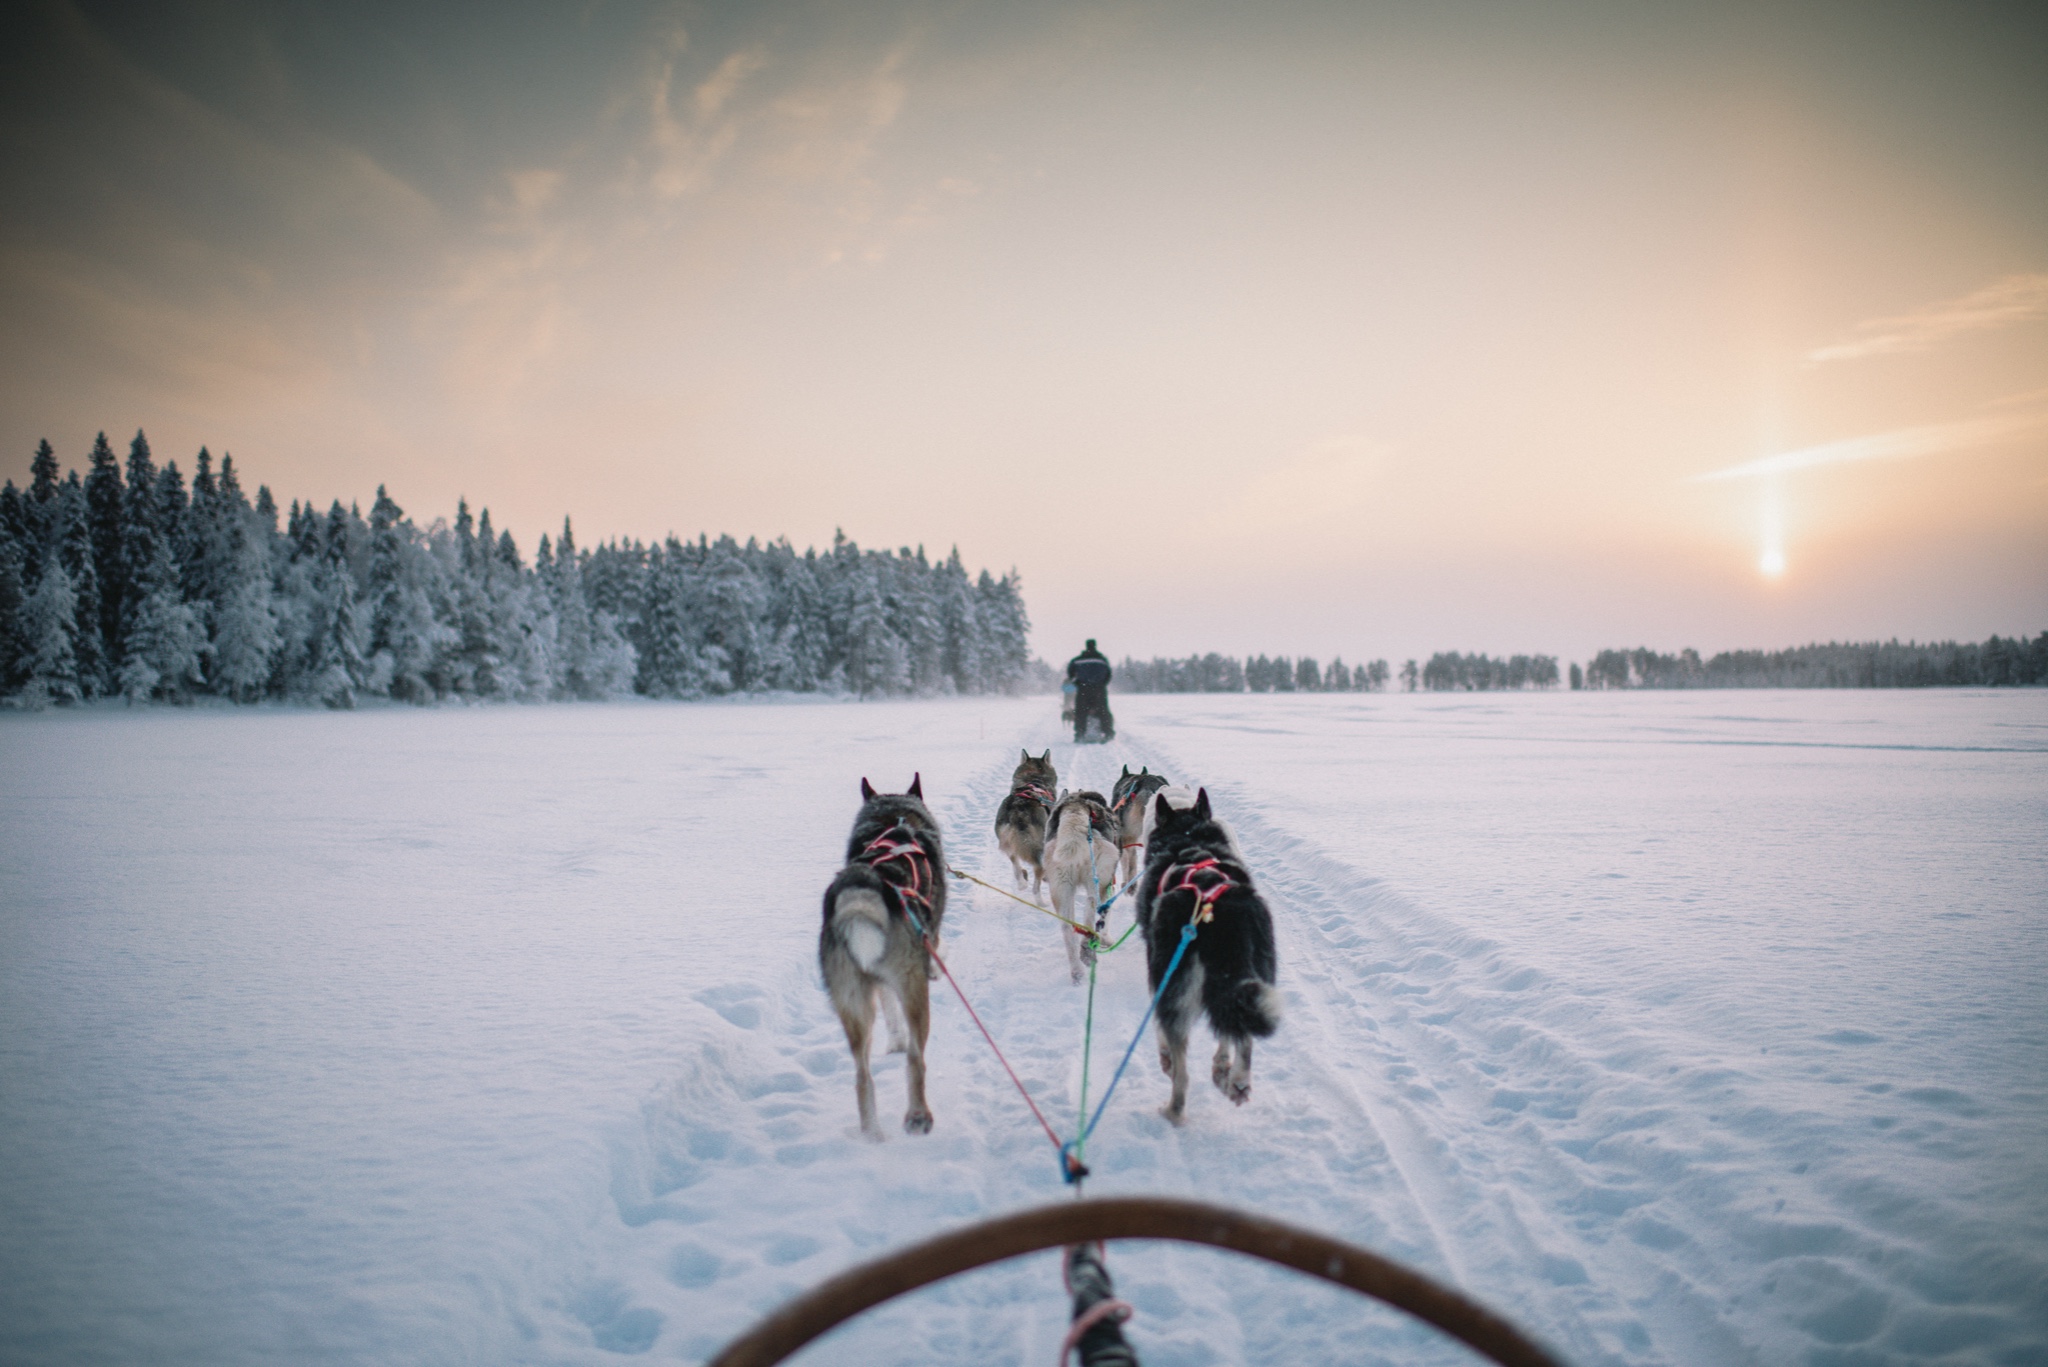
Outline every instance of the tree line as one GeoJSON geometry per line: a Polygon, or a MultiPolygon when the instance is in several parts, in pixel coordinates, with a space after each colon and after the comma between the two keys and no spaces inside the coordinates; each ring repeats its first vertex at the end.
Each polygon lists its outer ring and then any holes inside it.
{"type": "Polygon", "coordinates": [[[826,551],[726,537],[577,546],[566,518],[558,541],[542,535],[529,565],[512,536],[460,502],[455,520],[417,526],[380,486],[368,517],[336,499],[325,513],[295,499],[283,517],[267,486],[248,499],[231,458],[198,452],[189,488],[174,461],[158,468],[140,431],[130,445],[125,473],[103,433],[94,444],[86,474],[63,473],[47,440],[35,452],[26,489],[0,487],[0,701],[31,707],[120,695],[132,702],[277,699],[347,708],[366,696],[423,704],[444,699],[682,698],[772,690],[869,696],[1016,691],[1032,678],[1026,609],[1017,574],[969,576],[956,549],[942,562],[928,561],[923,550],[865,551],[840,534],[826,551]]]}
{"type": "Polygon", "coordinates": [[[1584,686],[1597,689],[1636,688],[1906,688],[1945,686],[1995,687],[2048,685],[2048,630],[2031,639],[1993,636],[1981,643],[1870,642],[1813,644],[1780,651],[1743,650],[1722,652],[1704,660],[1691,647],[1671,656],[1646,649],[1600,651],[1584,670],[1584,686]]]}
{"type": "Polygon", "coordinates": [[[1349,667],[1339,656],[1325,668],[1313,657],[1288,658],[1259,656],[1240,659],[1213,653],[1181,659],[1154,658],[1145,662],[1126,657],[1117,667],[1113,686],[1122,692],[1139,693],[1236,692],[1353,692],[1385,690],[1389,676],[1387,662],[1382,659],[1349,667]]]}

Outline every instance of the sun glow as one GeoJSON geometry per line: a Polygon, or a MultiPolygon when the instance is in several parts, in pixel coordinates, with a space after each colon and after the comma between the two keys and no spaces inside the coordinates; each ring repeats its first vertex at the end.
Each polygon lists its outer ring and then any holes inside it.
{"type": "Polygon", "coordinates": [[[1761,519],[1762,548],[1758,563],[1759,571],[1767,578],[1775,579],[1782,576],[1786,567],[1784,548],[1784,523],[1782,494],[1779,481],[1774,474],[1763,480],[1761,519]]]}

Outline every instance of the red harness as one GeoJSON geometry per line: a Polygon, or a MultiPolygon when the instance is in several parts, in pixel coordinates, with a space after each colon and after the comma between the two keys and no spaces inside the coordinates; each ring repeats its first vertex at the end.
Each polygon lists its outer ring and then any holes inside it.
{"type": "Polygon", "coordinates": [[[1195,907],[1190,919],[1190,925],[1212,920],[1214,905],[1226,891],[1238,885],[1221,868],[1218,860],[1212,857],[1191,864],[1171,866],[1162,874],[1154,901],[1176,892],[1189,890],[1195,897],[1195,907]],[[1180,878],[1169,886],[1168,880],[1177,872],[1180,878]]]}
{"type": "Polygon", "coordinates": [[[861,851],[856,860],[873,868],[895,887],[902,896],[916,900],[929,914],[932,904],[929,888],[932,882],[929,855],[900,822],[883,831],[861,851]],[[900,876],[892,877],[883,871],[892,865],[901,867],[900,876]]]}
{"type": "Polygon", "coordinates": [[[1013,789],[1012,796],[1022,796],[1034,801],[1050,809],[1055,803],[1055,795],[1044,786],[1033,784],[1025,784],[1013,789]]]}

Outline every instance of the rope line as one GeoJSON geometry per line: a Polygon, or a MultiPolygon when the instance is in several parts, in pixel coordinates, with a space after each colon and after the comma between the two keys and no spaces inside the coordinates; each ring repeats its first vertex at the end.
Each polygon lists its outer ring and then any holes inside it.
{"type": "Polygon", "coordinates": [[[1107,1105],[1126,1070],[1131,1057],[1187,949],[1194,940],[1198,921],[1192,917],[1181,933],[1180,941],[1168,966],[1128,1047],[1098,1105],[1094,1115],[1080,1133],[1074,1144],[1084,1144],[1098,1124],[1107,1105]]]}
{"type": "Polygon", "coordinates": [[[1033,1114],[1054,1146],[1064,1154],[1064,1145],[1013,1069],[934,946],[931,937],[918,917],[906,905],[905,910],[932,960],[938,966],[1033,1114]]]}
{"type": "Polygon", "coordinates": [[[1093,937],[1093,933],[1088,927],[1034,901],[1027,899],[975,876],[948,866],[948,872],[951,876],[971,882],[1055,919],[1079,933],[1093,937]]]}

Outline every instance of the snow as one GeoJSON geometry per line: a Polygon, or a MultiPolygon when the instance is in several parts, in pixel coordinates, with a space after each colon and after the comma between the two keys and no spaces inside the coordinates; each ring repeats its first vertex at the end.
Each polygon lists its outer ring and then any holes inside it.
{"type": "MultiPolygon", "coordinates": [[[[886,1144],[857,1139],[850,1060],[815,973],[816,916],[865,777],[894,790],[919,771],[958,868],[1007,884],[989,825],[1020,745],[1052,746],[1064,782],[1106,787],[1123,762],[1210,787],[1276,910],[1287,1019],[1256,1057],[1252,1102],[1239,1111],[1199,1084],[1180,1132],[1156,1116],[1167,1089],[1144,1045],[1090,1145],[1091,1194],[1174,1193],[1249,1207],[1371,1246],[1460,1284],[1580,1363],[2022,1363],[2048,1360],[2048,852],[2048,692],[1119,696],[1116,744],[1064,745],[1048,699],[752,706],[636,703],[359,712],[90,709],[0,720],[0,1360],[9,1363],[601,1363],[636,1353],[694,1363],[791,1294],[887,1248],[1064,1195],[1049,1145],[949,993],[935,996],[929,1138],[901,1136],[901,1057],[877,1067],[886,1144]]],[[[1336,1289],[1205,1249],[1133,1242],[1109,1254],[1145,1363],[1472,1360],[1427,1330],[1336,1289]]],[[[1051,920],[957,883],[946,922],[947,959],[1057,1127],[1073,1127],[1083,1006],[1051,920]]],[[[1050,1362],[1064,1325],[1054,1254],[962,1276],[867,1315],[810,1348],[802,1362],[1050,1362]]],[[[1137,942],[1102,963],[1093,1096],[1145,1006],[1137,942]]]]}

